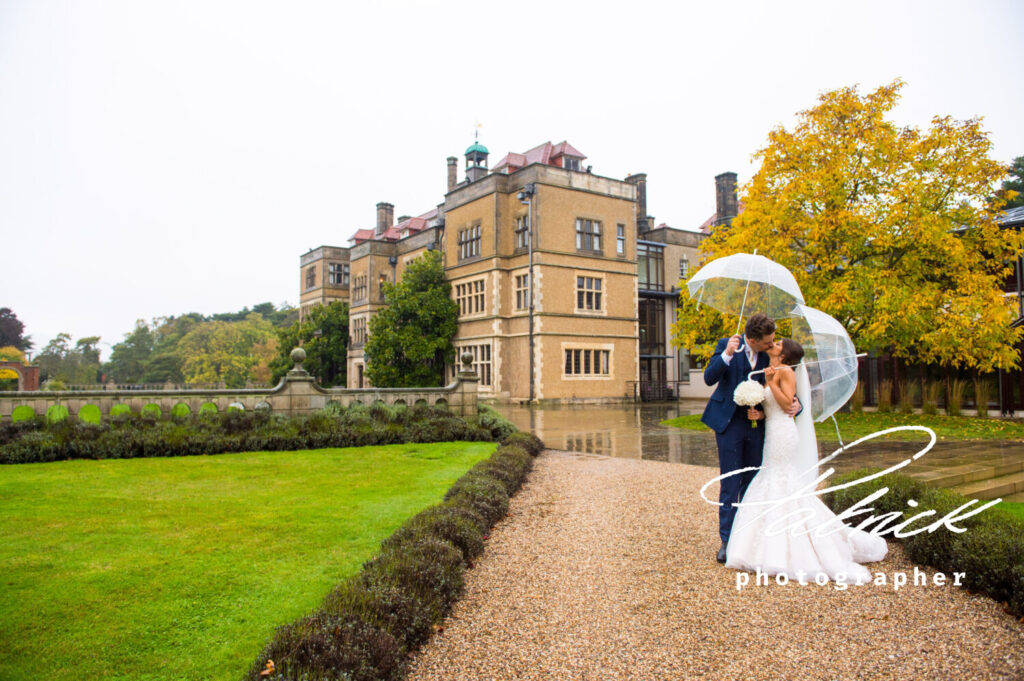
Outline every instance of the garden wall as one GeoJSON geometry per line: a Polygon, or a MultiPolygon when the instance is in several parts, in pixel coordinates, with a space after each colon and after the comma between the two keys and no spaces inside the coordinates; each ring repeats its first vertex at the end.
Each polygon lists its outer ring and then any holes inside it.
{"type": "Polygon", "coordinates": [[[0,422],[11,420],[16,408],[20,418],[28,411],[18,407],[28,407],[35,414],[43,415],[53,405],[63,405],[74,419],[86,405],[95,405],[104,419],[108,418],[115,405],[125,405],[135,414],[151,403],[159,407],[162,418],[168,418],[176,405],[185,404],[191,413],[197,413],[205,404],[212,404],[220,413],[232,407],[250,410],[268,409],[273,413],[292,415],[311,414],[333,401],[344,407],[357,403],[368,405],[376,402],[413,407],[418,404],[446,407],[456,414],[466,417],[476,416],[478,377],[472,370],[472,357],[462,356],[463,371],[459,372],[454,382],[444,387],[434,388],[355,389],[323,388],[301,367],[306,353],[299,347],[291,355],[294,366],[276,387],[267,389],[179,390],[22,391],[0,393],[0,422]]]}

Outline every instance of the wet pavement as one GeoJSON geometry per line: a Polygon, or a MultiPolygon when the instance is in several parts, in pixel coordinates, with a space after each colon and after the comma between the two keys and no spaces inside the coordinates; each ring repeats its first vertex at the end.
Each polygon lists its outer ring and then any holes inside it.
{"type": "MultiPolygon", "coordinates": [[[[535,407],[496,404],[495,408],[519,428],[536,433],[549,448],[610,456],[691,464],[719,468],[714,433],[662,426],[660,422],[682,415],[703,413],[704,401],[682,401],[677,403],[654,403],[611,405],[550,405],[535,407]]],[[[936,486],[953,488],[978,499],[1002,497],[1007,500],[1024,501],[1024,442],[978,441],[969,442],[939,441],[932,450],[900,471],[922,479],[936,486]]],[[[839,472],[865,467],[889,467],[911,457],[927,444],[927,435],[919,442],[871,440],[841,454],[829,464],[839,472]]],[[[839,444],[834,441],[819,441],[820,456],[831,454],[839,444]]]]}
{"type": "Polygon", "coordinates": [[[611,405],[559,405],[536,407],[517,405],[499,405],[494,407],[522,430],[528,430],[539,436],[548,448],[627,458],[655,460],[718,467],[717,451],[713,433],[662,426],[659,422],[682,415],[702,413],[704,404],[696,402],[611,405]]]}

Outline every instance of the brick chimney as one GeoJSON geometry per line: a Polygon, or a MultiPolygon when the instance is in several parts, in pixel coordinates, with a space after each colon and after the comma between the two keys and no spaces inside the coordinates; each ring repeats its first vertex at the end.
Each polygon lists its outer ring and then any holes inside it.
{"type": "Polygon", "coordinates": [[[737,176],[735,172],[725,172],[715,177],[716,195],[716,214],[715,225],[728,224],[738,215],[737,176]]]}
{"type": "Polygon", "coordinates": [[[393,226],[394,208],[393,204],[385,202],[381,202],[376,205],[377,211],[377,222],[375,235],[381,235],[384,231],[393,226]]]}
{"type": "Polygon", "coordinates": [[[451,191],[457,186],[457,167],[458,161],[457,157],[451,156],[447,158],[447,191],[451,191]]]}
{"type": "Polygon", "coordinates": [[[646,180],[647,176],[644,172],[630,175],[625,178],[625,182],[636,185],[637,217],[638,234],[648,231],[651,227],[649,217],[647,213],[646,186],[646,180]]]}

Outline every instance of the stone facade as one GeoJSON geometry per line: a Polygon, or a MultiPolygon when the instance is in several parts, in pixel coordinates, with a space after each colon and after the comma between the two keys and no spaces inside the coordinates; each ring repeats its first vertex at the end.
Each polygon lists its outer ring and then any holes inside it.
{"type": "Polygon", "coordinates": [[[349,300],[350,265],[348,249],[323,246],[303,255],[300,261],[300,315],[305,315],[312,306],[327,304],[336,300],[349,300]]]}
{"type": "MultiPolygon", "coordinates": [[[[439,250],[461,314],[455,346],[473,355],[482,397],[499,400],[590,401],[631,400],[640,396],[643,383],[660,382],[662,387],[642,396],[660,399],[681,397],[679,381],[688,380],[689,358],[669,349],[681,258],[697,264],[697,248],[706,234],[661,227],[650,229],[654,219],[647,215],[646,175],[639,173],[622,180],[596,175],[579,164],[585,157],[567,144],[543,145],[523,154],[510,154],[492,171],[486,172],[486,151],[477,142],[467,152],[467,167],[474,170],[457,184],[452,156],[447,159],[448,190],[443,202],[427,214],[391,223],[389,204],[379,204],[374,230],[358,230],[347,249],[324,246],[302,255],[301,268],[325,271],[333,262],[350,264],[349,287],[336,295],[351,302],[348,388],[355,389],[366,386],[363,350],[370,316],[384,305],[379,283],[398,280],[410,260],[428,250],[439,250]],[[657,298],[660,346],[642,351],[638,312],[644,296],[657,298]],[[646,291],[638,284],[638,265],[660,267],[658,291],[646,291]],[[648,265],[645,241],[659,243],[663,255],[656,265],[648,265]],[[531,250],[533,279],[530,287],[531,250]]],[[[300,310],[332,299],[308,277],[303,279],[300,310]]]]}

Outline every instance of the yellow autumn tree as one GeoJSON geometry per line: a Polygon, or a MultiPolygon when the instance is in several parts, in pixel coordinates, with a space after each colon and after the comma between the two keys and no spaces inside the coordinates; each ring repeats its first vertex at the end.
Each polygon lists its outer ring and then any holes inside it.
{"type": "MultiPolygon", "coordinates": [[[[843,322],[859,350],[884,351],[923,362],[988,371],[1016,366],[1018,359],[1014,346],[1022,330],[1009,328],[1015,311],[1000,287],[1023,245],[1020,232],[1000,229],[995,220],[998,207],[987,202],[1007,169],[989,157],[992,145],[978,118],[960,121],[936,116],[928,130],[898,126],[886,118],[898,101],[903,82],[897,80],[862,97],[855,86],[821,94],[816,107],[800,112],[794,129],[777,128],[770,132],[767,146],[753,156],[761,166],[743,190],[743,212],[728,226],[719,226],[702,244],[704,260],[739,252],[758,252],[786,266],[795,276],[809,305],[819,308],[843,322]]],[[[709,335],[727,335],[736,329],[707,307],[697,310],[684,290],[673,342],[707,358],[713,347],[709,335]]]]}
{"type": "Polygon", "coordinates": [[[254,369],[259,380],[259,365],[269,363],[276,351],[270,342],[273,337],[273,326],[257,313],[250,313],[245,320],[237,322],[213,321],[198,323],[179,340],[177,351],[182,361],[182,373],[187,384],[197,384],[223,382],[230,388],[243,387],[247,380],[254,377],[254,369]]]}
{"type": "MultiPolygon", "coordinates": [[[[18,362],[24,364],[26,363],[26,358],[24,352],[13,346],[0,347],[0,361],[18,362]]],[[[14,370],[6,369],[0,369],[0,380],[17,380],[17,375],[14,370]]]]}

